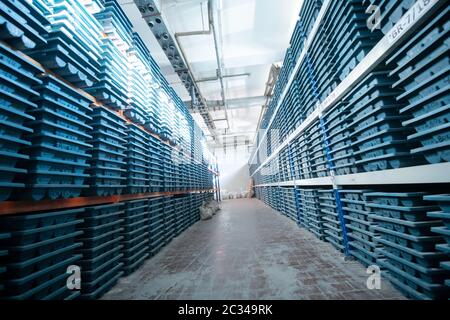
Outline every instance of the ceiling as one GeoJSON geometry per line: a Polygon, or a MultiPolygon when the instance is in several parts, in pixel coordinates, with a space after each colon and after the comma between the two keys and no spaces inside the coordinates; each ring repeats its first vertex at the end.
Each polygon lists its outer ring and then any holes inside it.
{"type": "MultiPolygon", "coordinates": [[[[218,50],[224,76],[242,74],[236,77],[224,78],[225,96],[227,103],[228,122],[221,120],[215,122],[219,135],[220,144],[238,145],[243,144],[252,144],[255,134],[262,106],[265,102],[264,93],[271,66],[282,61],[298,16],[302,0],[212,0],[215,27],[218,40],[218,50]]],[[[159,0],[159,6],[163,19],[171,33],[208,30],[208,15],[207,0],[159,0]]],[[[118,0],[121,6],[146,44],[166,77],[183,101],[190,101],[190,96],[178,77],[150,29],[142,17],[133,0],[118,0]]],[[[186,54],[187,62],[191,67],[196,80],[217,76],[216,54],[212,34],[179,38],[186,54]]],[[[211,109],[212,119],[225,119],[224,107],[219,107],[218,103],[221,98],[221,90],[220,81],[212,81],[198,82],[199,89],[211,109]]],[[[194,113],[194,118],[210,140],[212,139],[202,117],[194,113]]]]}

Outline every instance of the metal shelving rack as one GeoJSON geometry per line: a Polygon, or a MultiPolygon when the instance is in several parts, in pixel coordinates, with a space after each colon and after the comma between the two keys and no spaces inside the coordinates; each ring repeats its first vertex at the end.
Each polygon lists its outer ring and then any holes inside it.
{"type": "MultiPolygon", "coordinates": [[[[352,198],[358,194],[364,198],[369,190],[391,190],[382,194],[393,197],[399,194],[407,195],[406,190],[422,191],[427,190],[433,193],[446,193],[450,184],[450,162],[424,164],[412,163],[398,168],[364,172],[341,174],[336,174],[324,119],[342,100],[368,76],[382,65],[395,50],[411,39],[418,30],[439,15],[446,2],[438,0],[428,1],[417,0],[411,7],[373,47],[353,69],[331,92],[325,99],[320,99],[314,91],[311,95],[317,102],[313,111],[285,137],[275,145],[270,141],[272,124],[279,125],[279,118],[283,117],[279,111],[291,87],[295,83],[304,59],[308,57],[308,51],[315,39],[331,4],[331,0],[325,0],[310,32],[307,36],[297,62],[265,128],[256,143],[249,160],[251,178],[259,180],[255,185],[257,197],[276,210],[283,214],[283,199],[278,197],[289,189],[294,191],[297,210],[297,223],[314,233],[319,239],[328,241],[346,256],[353,256],[364,265],[378,263],[383,267],[386,256],[380,260],[376,257],[379,252],[377,246],[383,244],[384,238],[371,228],[371,240],[364,239],[375,251],[365,251],[374,255],[369,260],[365,254],[358,256],[360,252],[368,249],[359,245],[352,232],[355,227],[351,221],[355,218],[349,215],[348,203],[354,201],[364,208],[357,213],[358,217],[355,221],[366,219],[362,223],[366,226],[372,223],[373,216],[377,217],[381,213],[369,210],[372,204],[365,200],[352,198]],[[303,152],[303,143],[310,131],[320,134],[318,139],[323,146],[324,165],[327,169],[313,175],[304,172],[295,156],[303,152]],[[309,225],[308,216],[317,216],[317,210],[323,214],[319,219],[327,227],[319,227],[322,231],[318,232],[309,225]],[[330,214],[335,216],[335,229],[329,224],[330,214]],[[311,204],[310,198],[314,198],[320,203],[311,204]],[[296,173],[300,168],[302,172],[301,180],[296,173]],[[334,239],[330,239],[330,230],[335,233],[334,239]],[[349,229],[351,239],[347,238],[349,229]],[[341,242],[334,242],[340,238],[341,242]]],[[[438,291],[424,294],[419,290],[412,290],[409,284],[402,283],[388,275],[387,278],[410,297],[425,299],[435,296],[439,296],[438,291]]],[[[390,270],[404,279],[408,279],[408,272],[399,271],[391,266],[390,270]]],[[[408,222],[393,219],[390,227],[399,228],[408,222]]],[[[441,272],[443,276],[448,262],[443,262],[441,272]]],[[[436,251],[428,253],[439,255],[441,250],[436,244],[436,251]]],[[[416,200],[418,205],[425,205],[422,198],[416,200]]],[[[423,223],[438,223],[424,218],[423,223]]],[[[445,287],[449,280],[435,286],[445,287]]],[[[411,237],[409,233],[405,231],[404,238],[411,237]]],[[[319,141],[311,144],[317,146],[319,141]]],[[[434,284],[438,280],[429,281],[434,284]]]]}
{"type": "MultiPolygon", "coordinates": [[[[263,167],[273,159],[299,135],[307,129],[314,121],[318,120],[322,117],[323,113],[332,107],[362,79],[392,52],[430,16],[435,12],[443,5],[445,1],[434,0],[432,1],[426,1],[427,5],[423,7],[419,14],[416,14],[416,7],[411,8],[402,18],[378,43],[370,52],[336,88],[322,102],[318,104],[313,112],[263,161],[254,172],[250,172],[252,177],[263,167]],[[402,31],[396,32],[400,27],[402,31]]],[[[326,0],[323,4],[318,17],[305,43],[303,50],[275,109],[268,126],[259,139],[260,143],[254,148],[250,157],[249,164],[253,164],[256,156],[259,150],[263,144],[271,125],[277,116],[277,112],[288,90],[295,78],[308,49],[315,37],[322,20],[332,0],[326,0]]],[[[433,164],[419,169],[433,170],[433,164]]],[[[446,182],[450,182],[450,174],[447,170],[447,177],[446,182]]],[[[421,183],[420,179],[415,183],[421,183]]],[[[395,174],[393,170],[390,174],[395,174]]]]}
{"type": "MultiPolygon", "coordinates": [[[[127,194],[115,195],[107,197],[94,196],[88,197],[86,196],[66,199],[46,200],[33,201],[29,200],[17,201],[13,200],[0,202],[0,215],[6,215],[38,212],[44,210],[56,210],[111,203],[133,200],[143,199],[152,197],[176,195],[199,192],[208,192],[215,193],[217,188],[200,190],[198,189],[163,192],[151,192],[139,194],[127,194]]],[[[94,107],[104,107],[104,105],[88,93],[72,84],[45,67],[35,60],[22,52],[11,47],[2,41],[0,41],[3,45],[8,47],[22,57],[37,67],[45,71],[45,73],[53,76],[66,84],[76,91],[94,101],[94,107]]],[[[138,127],[161,142],[174,150],[182,153],[186,158],[190,158],[195,164],[202,164],[199,160],[185,152],[178,147],[167,142],[158,135],[150,131],[141,125],[133,123],[138,127]]],[[[116,110],[109,108],[107,109],[116,114],[128,123],[134,122],[125,115],[123,110],[116,110]]],[[[209,168],[208,170],[213,176],[218,177],[220,173],[209,168]]]]}
{"type": "Polygon", "coordinates": [[[115,0],[96,0],[85,4],[78,1],[51,4],[44,1],[23,2],[10,0],[2,8],[2,33],[0,43],[2,51],[2,77],[5,81],[2,109],[2,144],[4,157],[22,158],[24,162],[10,161],[2,162],[1,170],[6,173],[6,182],[1,180],[0,223],[1,268],[0,295],[1,299],[97,299],[112,287],[122,275],[131,273],[178,235],[200,219],[199,208],[202,202],[211,200],[216,191],[213,182],[218,179],[215,159],[209,159],[201,147],[204,136],[181,100],[162,75],[156,63],[115,0]],[[80,267],[82,274],[82,289],[72,291],[66,283],[68,266],[80,267]],[[8,171],[23,174],[9,177],[8,171]],[[70,29],[68,33],[61,32],[60,27],[70,29]],[[53,20],[53,14],[63,20],[53,20]],[[22,148],[19,143],[31,147],[22,148]]]}

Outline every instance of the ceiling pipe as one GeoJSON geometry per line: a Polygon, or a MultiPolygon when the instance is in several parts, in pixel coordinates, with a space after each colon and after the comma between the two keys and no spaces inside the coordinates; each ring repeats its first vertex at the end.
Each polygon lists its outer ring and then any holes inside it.
{"type": "Polygon", "coordinates": [[[207,35],[213,35],[215,49],[216,61],[218,66],[217,73],[217,77],[220,81],[221,89],[221,96],[224,107],[225,115],[227,123],[227,127],[230,128],[225,96],[225,91],[223,81],[223,77],[222,73],[220,60],[217,40],[215,31],[213,14],[212,9],[212,0],[208,0],[208,29],[206,30],[195,31],[185,32],[179,32],[174,34],[175,40],[182,56],[185,62],[192,79],[194,79],[194,84],[199,92],[197,84],[198,81],[195,80],[192,70],[189,63],[187,61],[186,54],[181,44],[180,39],[182,37],[194,36],[207,35]]]}
{"type": "MultiPolygon", "coordinates": [[[[210,18],[210,27],[212,31],[213,35],[215,50],[217,63],[218,67],[217,72],[217,76],[219,77],[221,88],[221,95],[224,107],[225,117],[227,120],[227,125],[229,130],[230,128],[228,117],[228,110],[225,95],[225,89],[224,85],[223,80],[222,68],[219,55],[218,43],[216,33],[213,14],[212,9],[209,13],[210,15],[209,20],[210,18]]],[[[209,0],[209,3],[213,1],[209,0]]],[[[212,5],[209,6],[212,7],[212,5]]]]}
{"type": "MultiPolygon", "coordinates": [[[[205,77],[207,78],[197,79],[196,81],[197,83],[202,82],[216,81],[220,79],[219,77],[205,77]]],[[[223,75],[222,78],[230,78],[237,77],[250,76],[250,73],[239,73],[241,74],[223,75]]]]}

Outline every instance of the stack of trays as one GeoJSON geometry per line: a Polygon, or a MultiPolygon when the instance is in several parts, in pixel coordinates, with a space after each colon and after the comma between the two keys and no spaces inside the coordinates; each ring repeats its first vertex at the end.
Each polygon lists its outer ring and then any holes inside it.
{"type": "Polygon", "coordinates": [[[179,150],[175,149],[172,152],[172,156],[173,176],[174,186],[174,190],[181,190],[182,188],[182,182],[180,176],[180,154],[179,150]]]}
{"type": "Polygon", "coordinates": [[[446,259],[446,254],[435,251],[435,245],[444,241],[441,236],[437,236],[431,231],[432,227],[441,225],[441,221],[428,218],[427,211],[433,211],[439,207],[428,205],[423,199],[424,193],[419,192],[409,193],[376,192],[363,194],[368,198],[369,203],[365,205],[371,209],[373,219],[377,221],[378,225],[371,228],[382,235],[378,240],[384,247],[375,251],[386,258],[377,259],[377,264],[388,270],[388,279],[397,287],[409,297],[417,299],[432,299],[448,297],[448,288],[443,283],[449,272],[439,267],[440,263],[446,259]]]}
{"type": "Polygon", "coordinates": [[[167,191],[175,191],[175,187],[174,170],[174,162],[172,158],[172,148],[168,145],[164,143],[162,146],[163,157],[164,165],[164,190],[167,191]]]}
{"type": "Polygon", "coordinates": [[[48,23],[47,19],[42,14],[34,5],[28,2],[16,0],[9,0],[1,2],[0,6],[0,39],[6,42],[18,50],[32,49],[38,46],[47,44],[43,36],[46,35],[47,31],[45,27],[48,23]]]}
{"type": "Polygon", "coordinates": [[[294,63],[292,59],[292,57],[291,48],[287,48],[286,52],[280,73],[278,79],[277,78],[277,83],[281,92],[284,90],[287,84],[292,71],[294,67],[294,63]]]}
{"type": "MultiPolygon", "coordinates": [[[[372,30],[376,28],[381,28],[382,34],[387,34],[401,18],[405,12],[407,12],[416,2],[412,0],[399,0],[395,1],[385,0],[369,0],[370,4],[374,5],[378,8],[377,13],[382,15],[378,18],[381,23],[375,24],[372,30]]],[[[374,21],[374,17],[368,17],[368,21],[374,21]]]]}
{"type": "Polygon", "coordinates": [[[127,51],[130,47],[132,43],[132,26],[117,2],[108,0],[104,2],[105,8],[100,12],[94,15],[102,26],[106,37],[102,39],[102,45],[103,53],[101,61],[101,71],[99,77],[99,81],[88,91],[106,106],[116,109],[124,109],[127,105],[128,89],[128,62],[127,51]]]}
{"type": "Polygon", "coordinates": [[[297,225],[301,226],[301,221],[303,213],[302,210],[302,200],[301,195],[300,188],[296,187],[294,187],[294,194],[296,215],[296,219],[297,225]]]}
{"type": "Polygon", "coordinates": [[[159,135],[161,134],[161,129],[159,109],[157,94],[157,89],[152,87],[151,86],[148,93],[149,95],[147,103],[148,108],[147,111],[148,118],[145,124],[146,129],[147,129],[156,134],[159,135]]]}
{"type": "MultiPolygon", "coordinates": [[[[336,35],[335,33],[330,33],[329,30],[333,26],[333,22],[328,20],[334,17],[336,13],[333,9],[334,3],[331,3],[321,23],[321,27],[318,29],[309,49],[306,53],[305,60],[308,60],[307,64],[307,68],[310,72],[310,78],[314,79],[313,84],[316,88],[315,97],[317,99],[324,100],[327,96],[336,86],[340,82],[334,67],[335,63],[335,57],[333,60],[333,57],[336,53],[330,50],[333,44],[330,38],[336,35]]],[[[303,81],[308,81],[305,77],[303,81]]]]}
{"type": "Polygon", "coordinates": [[[121,194],[126,185],[125,168],[126,164],[125,160],[127,147],[125,146],[127,142],[125,130],[126,130],[125,121],[115,113],[104,107],[97,107],[93,109],[93,122],[90,124],[93,128],[92,134],[93,138],[92,143],[93,147],[92,152],[90,193],[102,196],[121,194]]]}
{"type": "Polygon", "coordinates": [[[127,163],[128,193],[143,193],[149,191],[150,181],[149,169],[150,158],[148,152],[149,147],[148,134],[144,131],[134,124],[127,124],[127,141],[128,139],[127,148],[127,158],[126,156],[127,163]]]}
{"type": "MultiPolygon", "coordinates": [[[[7,232],[0,232],[0,261],[4,261],[6,258],[8,254],[8,250],[5,248],[3,248],[3,243],[6,243],[7,239],[11,238],[11,234],[7,232]]],[[[2,266],[0,266],[0,279],[4,279],[4,278],[3,274],[6,273],[7,269],[5,265],[2,264],[2,266]]],[[[2,296],[2,292],[4,289],[3,280],[0,280],[0,296],[2,296]]]]}
{"type": "MultiPolygon", "coordinates": [[[[134,66],[128,70],[128,104],[125,109],[124,114],[135,123],[141,125],[145,124],[147,120],[146,115],[146,110],[145,106],[146,94],[145,90],[147,89],[145,80],[142,76],[137,69],[138,68],[134,66]]],[[[131,59],[130,55],[128,59],[131,59]]]]}
{"type": "Polygon", "coordinates": [[[185,210],[190,208],[186,206],[185,201],[185,197],[181,196],[177,196],[175,197],[174,197],[175,227],[175,236],[178,236],[183,231],[187,228],[187,224],[185,222],[185,210]]]}
{"type": "Polygon", "coordinates": [[[324,115],[323,119],[325,130],[329,145],[329,149],[332,166],[336,174],[341,175],[356,173],[357,169],[355,165],[355,158],[353,155],[353,150],[351,143],[350,133],[347,127],[348,104],[344,102],[339,102],[324,115]]]}
{"type": "Polygon", "coordinates": [[[179,160],[181,161],[179,164],[179,180],[178,182],[181,187],[180,191],[181,190],[183,190],[185,191],[189,189],[188,180],[189,174],[188,176],[187,162],[189,161],[187,157],[184,155],[180,154],[179,160]]]}
{"type": "Polygon", "coordinates": [[[341,196],[341,200],[349,244],[349,254],[353,256],[361,263],[366,266],[373,265],[380,256],[375,249],[381,246],[376,241],[376,239],[379,235],[370,228],[376,225],[371,213],[370,208],[366,208],[367,199],[364,194],[370,191],[368,190],[338,190],[341,196]]]}
{"type": "Polygon", "coordinates": [[[286,198],[285,191],[287,191],[286,188],[282,187],[276,187],[277,189],[278,198],[277,207],[275,208],[274,209],[278,211],[280,213],[285,216],[287,216],[286,209],[286,198]]]}
{"type": "Polygon", "coordinates": [[[103,52],[101,62],[101,67],[98,81],[92,86],[85,90],[97,98],[96,99],[106,106],[119,110],[125,109],[127,102],[127,96],[126,87],[127,79],[125,76],[127,73],[127,67],[125,59],[119,49],[114,44],[112,40],[108,38],[102,38],[102,44],[103,52]]]}
{"type": "Polygon", "coordinates": [[[167,196],[165,197],[164,198],[164,211],[165,239],[165,243],[167,244],[174,238],[175,234],[175,216],[176,214],[174,206],[174,198],[171,196],[167,196]]]}
{"type": "Polygon", "coordinates": [[[3,258],[2,265],[6,267],[2,282],[4,289],[0,293],[0,297],[4,299],[27,300],[50,300],[73,299],[79,296],[80,292],[71,290],[66,286],[71,273],[67,273],[67,268],[72,265],[78,265],[82,256],[75,251],[83,245],[76,241],[76,237],[83,233],[76,228],[83,220],[77,218],[77,214],[81,213],[84,209],[40,213],[7,217],[1,217],[0,222],[0,232],[10,232],[10,238],[0,240],[0,251],[8,250],[8,255],[3,258]]]}
{"type": "Polygon", "coordinates": [[[189,224],[192,225],[196,222],[200,220],[200,216],[199,209],[201,205],[200,201],[197,199],[199,198],[197,194],[189,194],[190,200],[190,213],[189,224]]]}
{"type": "Polygon", "coordinates": [[[309,161],[311,168],[311,174],[314,178],[318,177],[322,177],[329,176],[329,164],[325,152],[325,146],[323,134],[318,122],[317,121],[309,127],[304,134],[308,137],[307,138],[309,150],[308,151],[309,157],[309,161]]]}
{"type": "Polygon", "coordinates": [[[110,204],[91,207],[87,207],[84,211],[78,213],[79,218],[82,218],[84,221],[80,228],[83,232],[77,240],[84,244],[78,251],[83,257],[79,264],[81,268],[81,299],[98,299],[111,288],[115,285],[118,279],[123,273],[121,270],[124,264],[120,261],[123,256],[121,243],[124,237],[119,234],[123,231],[122,225],[124,220],[120,218],[124,212],[124,206],[121,202],[117,204],[110,204]]]}
{"type": "Polygon", "coordinates": [[[392,169],[413,165],[417,163],[410,155],[406,137],[408,130],[401,125],[401,121],[406,118],[398,114],[399,109],[402,105],[396,101],[396,96],[400,93],[391,89],[392,81],[386,78],[386,72],[372,72],[354,89],[350,95],[349,104],[350,112],[347,116],[349,121],[348,127],[351,132],[350,136],[352,139],[353,154],[356,160],[355,164],[364,171],[372,171],[392,169]]]}
{"type": "Polygon", "coordinates": [[[343,252],[345,247],[343,233],[343,229],[346,226],[342,226],[339,217],[334,191],[332,190],[318,190],[318,196],[322,222],[323,220],[323,225],[325,237],[325,240],[329,242],[339,251],[343,252]]]}
{"type": "Polygon", "coordinates": [[[127,275],[138,269],[149,255],[149,202],[148,198],[143,200],[134,200],[125,202],[125,209],[121,217],[123,220],[122,226],[123,230],[122,233],[123,239],[121,243],[123,247],[122,250],[123,256],[121,261],[123,265],[122,269],[125,275],[127,275]]]}
{"type": "Polygon", "coordinates": [[[439,219],[443,221],[443,225],[436,227],[432,227],[431,230],[434,233],[444,237],[446,243],[441,243],[436,245],[436,250],[440,251],[446,254],[446,259],[440,263],[440,267],[447,271],[445,278],[445,286],[450,287],[450,194],[443,194],[441,195],[424,196],[424,200],[431,201],[435,203],[440,207],[440,211],[427,212],[427,217],[434,219],[439,219]]]}
{"type": "Polygon", "coordinates": [[[309,52],[306,52],[304,59],[301,64],[297,77],[298,84],[299,90],[299,101],[301,108],[300,112],[301,112],[304,118],[307,118],[314,110],[316,106],[318,97],[316,82],[314,78],[314,74],[313,63],[309,52]]]}
{"type": "Polygon", "coordinates": [[[26,174],[27,170],[18,168],[17,164],[19,160],[26,160],[30,157],[19,152],[21,148],[32,145],[23,138],[24,134],[34,132],[28,127],[24,126],[25,121],[35,119],[25,112],[37,108],[36,104],[30,101],[33,97],[37,97],[40,94],[31,88],[42,82],[34,75],[44,71],[37,67],[2,43],[0,43],[0,64],[1,72],[0,76],[2,84],[0,88],[0,117],[2,120],[2,124],[0,132],[0,201],[7,200],[15,189],[24,188],[25,184],[16,182],[20,179],[20,175],[26,174]]]}
{"type": "Polygon", "coordinates": [[[277,122],[284,124],[277,127],[280,131],[280,139],[282,140],[286,138],[289,134],[293,132],[298,125],[304,120],[304,116],[301,111],[299,97],[299,85],[297,80],[293,80],[281,104],[277,114],[277,122]]]}
{"type": "Polygon", "coordinates": [[[96,20],[86,9],[81,3],[74,1],[59,0],[48,3],[48,11],[43,12],[50,22],[50,32],[45,35],[47,44],[38,47],[28,52],[32,57],[65,79],[80,87],[90,87],[98,80],[97,75],[98,75],[100,66],[98,62],[101,56],[102,50],[100,46],[101,27],[96,20]]]}
{"type": "MultiPolygon", "coordinates": [[[[116,0],[103,0],[104,6],[104,10],[95,15],[95,16],[100,22],[103,27],[107,37],[114,41],[118,46],[131,46],[132,42],[133,32],[132,33],[133,26],[120,6],[116,0]]],[[[126,50],[124,47],[122,50],[126,50]]]]}
{"type": "Polygon", "coordinates": [[[291,143],[289,145],[289,149],[290,155],[289,164],[291,168],[290,173],[291,171],[291,176],[290,174],[291,179],[289,180],[296,180],[301,178],[300,154],[300,150],[298,146],[299,141],[299,137],[296,137],[298,138],[293,139],[291,143]]]}
{"type": "Polygon", "coordinates": [[[36,87],[40,94],[39,98],[35,98],[39,107],[29,112],[35,119],[27,124],[33,129],[33,134],[28,137],[32,144],[29,148],[30,159],[26,164],[29,169],[26,181],[28,189],[22,196],[36,200],[47,198],[52,199],[78,197],[87,185],[89,152],[92,147],[88,142],[92,139],[91,133],[92,127],[86,124],[93,119],[90,115],[92,111],[90,98],[53,76],[47,75],[42,77],[43,84],[36,87]]]}
{"type": "Polygon", "coordinates": [[[286,147],[282,150],[281,150],[277,156],[278,158],[279,170],[280,174],[280,180],[278,181],[288,181],[289,179],[289,175],[288,156],[288,147],[286,147]]]}
{"type": "Polygon", "coordinates": [[[291,35],[290,45],[292,52],[292,58],[294,62],[294,64],[296,63],[301,52],[304,46],[304,42],[306,38],[306,35],[304,30],[304,26],[302,22],[303,21],[298,20],[294,29],[292,36],[291,35]]]}
{"type": "Polygon", "coordinates": [[[83,0],[80,2],[82,2],[87,11],[93,14],[93,13],[97,13],[102,10],[103,10],[103,0],[83,0]]]}
{"type": "Polygon", "coordinates": [[[286,188],[285,191],[285,204],[286,216],[297,223],[298,223],[298,217],[297,206],[296,193],[295,188],[291,187],[292,188],[286,188]]]}
{"type": "Polygon", "coordinates": [[[313,178],[312,168],[310,160],[309,147],[309,145],[307,139],[307,134],[306,132],[302,132],[298,137],[298,168],[300,169],[301,175],[301,179],[308,179],[313,178]]]}
{"type": "Polygon", "coordinates": [[[446,6],[442,12],[418,32],[393,55],[388,62],[395,62],[397,66],[390,74],[399,78],[392,86],[404,91],[397,99],[407,99],[408,105],[400,110],[401,114],[407,116],[407,120],[402,123],[405,128],[412,129],[407,141],[419,141],[418,147],[411,150],[412,156],[422,156],[431,164],[450,161],[450,126],[449,87],[450,63],[448,53],[448,47],[450,23],[448,17],[450,6],[446,6]]]}
{"type": "Polygon", "coordinates": [[[377,43],[381,39],[383,35],[379,30],[371,31],[367,28],[367,20],[366,5],[359,1],[346,1],[344,5],[335,2],[331,4],[329,11],[335,14],[329,24],[330,27],[327,31],[330,45],[330,51],[332,55],[331,60],[336,63],[332,68],[340,81],[344,80],[348,75],[362,60],[377,43]]]}
{"type": "Polygon", "coordinates": [[[155,197],[153,198],[149,198],[149,206],[148,210],[149,216],[149,252],[150,256],[155,255],[165,244],[165,235],[164,212],[164,199],[161,197],[155,197]]]}
{"type": "Polygon", "coordinates": [[[310,1],[305,1],[299,14],[299,20],[302,23],[304,32],[308,36],[313,27],[315,21],[320,11],[322,4],[322,0],[314,0],[310,1]]]}
{"type": "Polygon", "coordinates": [[[162,156],[161,148],[162,144],[161,141],[152,135],[148,135],[149,147],[148,155],[150,156],[149,163],[150,185],[150,192],[156,192],[163,191],[164,174],[164,170],[162,156]]]}
{"type": "Polygon", "coordinates": [[[281,205],[279,193],[279,188],[277,187],[270,187],[269,196],[269,206],[275,210],[279,210],[278,209],[281,205]]]}
{"type": "Polygon", "coordinates": [[[316,68],[317,60],[316,62],[309,51],[305,54],[305,61],[304,59],[305,64],[307,81],[309,80],[310,86],[309,98],[309,102],[307,106],[305,106],[306,114],[309,115],[315,109],[316,105],[319,101],[319,91],[317,77],[316,72],[316,68]]]}
{"type": "Polygon", "coordinates": [[[318,190],[312,189],[299,189],[301,206],[300,211],[300,219],[299,224],[306,228],[320,239],[323,239],[324,235],[324,229],[322,215],[319,204],[318,190]]]}
{"type": "Polygon", "coordinates": [[[170,105],[168,99],[166,95],[162,89],[158,92],[158,99],[161,107],[160,108],[160,134],[161,138],[165,141],[170,141],[170,140],[172,136],[172,130],[170,126],[171,118],[174,115],[169,112],[169,107],[170,105]]]}

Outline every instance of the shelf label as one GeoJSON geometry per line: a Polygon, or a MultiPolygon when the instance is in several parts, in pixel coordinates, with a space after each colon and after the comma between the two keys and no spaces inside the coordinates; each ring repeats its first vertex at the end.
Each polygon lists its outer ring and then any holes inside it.
{"type": "Polygon", "coordinates": [[[401,36],[413,25],[440,0],[418,0],[402,17],[388,33],[387,37],[390,44],[394,43],[397,39],[401,36]]]}

